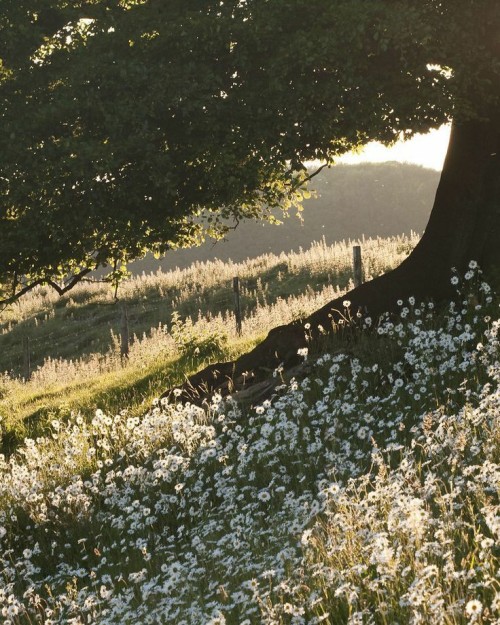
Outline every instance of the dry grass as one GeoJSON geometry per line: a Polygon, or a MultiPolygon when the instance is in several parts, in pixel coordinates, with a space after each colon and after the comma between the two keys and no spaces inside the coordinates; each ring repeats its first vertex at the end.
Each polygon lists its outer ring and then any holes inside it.
{"type": "MultiPolygon", "coordinates": [[[[307,315],[351,287],[352,241],[329,246],[320,240],[308,249],[289,254],[269,254],[237,264],[220,262],[198,263],[187,269],[138,276],[125,282],[119,290],[120,303],[126,301],[132,338],[128,360],[121,361],[119,332],[121,309],[108,285],[96,283],[79,285],[68,295],[60,299],[48,289],[38,289],[0,316],[0,367],[7,372],[0,378],[0,414],[8,431],[15,431],[15,440],[44,430],[46,419],[68,415],[73,410],[92,412],[96,406],[112,412],[126,404],[132,412],[139,413],[165,388],[182,380],[183,376],[213,360],[228,359],[250,348],[273,327],[307,315]],[[243,317],[242,338],[237,335],[233,307],[232,277],[240,276],[243,317]],[[29,382],[22,382],[22,338],[28,334],[33,352],[35,366],[29,382]],[[177,337],[173,335],[172,316],[178,318],[177,337]]],[[[400,263],[416,244],[418,236],[361,240],[366,279],[378,275],[400,263]]]]}

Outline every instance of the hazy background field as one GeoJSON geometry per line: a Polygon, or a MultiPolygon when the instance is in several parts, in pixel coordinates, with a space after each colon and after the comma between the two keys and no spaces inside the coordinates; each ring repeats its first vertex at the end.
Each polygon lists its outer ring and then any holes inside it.
{"type": "Polygon", "coordinates": [[[160,266],[164,271],[176,267],[185,268],[195,261],[204,261],[218,259],[238,262],[267,253],[280,253],[307,247],[314,241],[323,239],[329,244],[347,239],[356,239],[361,237],[392,236],[413,231],[419,233],[423,231],[428,220],[440,174],[435,170],[416,165],[396,162],[364,163],[356,165],[338,165],[333,168],[324,170],[311,181],[310,189],[316,191],[316,196],[304,202],[303,222],[292,214],[279,226],[262,223],[242,222],[236,230],[229,233],[226,241],[208,242],[198,248],[170,252],[163,260],[158,261],[150,257],[135,263],[130,267],[134,274],[155,270],[160,266]]]}

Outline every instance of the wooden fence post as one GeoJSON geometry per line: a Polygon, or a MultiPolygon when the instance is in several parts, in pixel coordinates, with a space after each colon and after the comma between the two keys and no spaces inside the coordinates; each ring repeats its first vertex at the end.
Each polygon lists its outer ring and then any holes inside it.
{"type": "Polygon", "coordinates": [[[120,339],[120,351],[122,359],[128,358],[129,352],[129,334],[128,315],[127,310],[126,303],[123,303],[122,308],[121,322],[120,339]]]}
{"type": "Polygon", "coordinates": [[[361,285],[363,281],[363,271],[361,253],[361,247],[358,245],[353,246],[353,277],[354,287],[357,287],[361,285]]]}
{"type": "Polygon", "coordinates": [[[24,379],[26,382],[30,380],[31,376],[31,361],[30,344],[30,340],[28,335],[23,338],[23,369],[24,379]]]}
{"type": "Polygon", "coordinates": [[[238,335],[241,335],[242,331],[241,304],[240,306],[240,283],[238,277],[234,277],[233,280],[234,304],[234,308],[236,324],[236,330],[238,335]]]}

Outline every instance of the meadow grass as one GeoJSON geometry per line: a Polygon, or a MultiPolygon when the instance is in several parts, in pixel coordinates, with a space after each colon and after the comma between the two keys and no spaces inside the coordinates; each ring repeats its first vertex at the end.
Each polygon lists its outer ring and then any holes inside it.
{"type": "Polygon", "coordinates": [[[328,350],[310,362],[308,376],[277,388],[274,396],[256,407],[242,408],[234,399],[215,397],[207,410],[161,401],[141,416],[129,414],[126,406],[110,414],[98,409],[89,421],[77,412],[65,420],[52,420],[48,435],[26,441],[0,467],[0,609],[5,624],[53,624],[302,625],[498,624],[500,617],[499,546],[500,532],[500,377],[498,304],[474,263],[463,277],[453,276],[458,300],[438,314],[431,303],[400,302],[400,315],[365,321],[361,341],[352,343],[348,351],[328,350]]]}
{"type": "MultiPolygon", "coordinates": [[[[122,304],[127,304],[131,333],[140,339],[153,328],[170,326],[172,313],[177,312],[182,319],[191,318],[194,322],[200,317],[207,320],[219,316],[229,318],[233,308],[232,278],[240,276],[243,316],[250,319],[262,307],[266,308],[293,295],[318,293],[330,284],[344,291],[352,282],[352,241],[346,241],[331,246],[321,241],[312,244],[310,248],[287,254],[268,254],[239,263],[216,261],[194,264],[189,268],[140,275],[121,284],[116,301],[114,289],[103,283],[81,283],[61,298],[49,288],[39,288],[28,294],[11,307],[0,312],[0,371],[7,371],[16,376],[23,375],[22,355],[22,338],[30,336],[34,368],[42,367],[46,358],[70,360],[108,354],[115,344],[115,338],[119,335],[122,304]]],[[[362,240],[364,265],[367,278],[382,274],[397,264],[409,254],[418,240],[418,235],[362,240]]],[[[281,308],[275,315],[282,314],[281,308]]]]}
{"type": "MultiPolygon", "coordinates": [[[[248,350],[273,327],[307,315],[352,286],[352,241],[328,246],[321,240],[308,249],[285,255],[268,254],[239,264],[219,262],[197,263],[187,269],[138,276],[123,283],[119,291],[119,301],[114,301],[114,290],[102,283],[82,284],[60,299],[46,288],[39,288],[0,314],[0,371],[7,371],[0,378],[0,414],[3,418],[4,434],[2,450],[9,453],[26,436],[36,438],[53,418],[64,419],[73,411],[79,411],[89,419],[97,407],[113,414],[126,406],[132,414],[141,414],[164,389],[179,383],[185,377],[208,362],[230,359],[248,350]],[[120,360],[121,305],[126,302],[132,339],[128,359],[120,360]],[[232,277],[240,275],[243,321],[242,336],[237,335],[233,307],[232,277]],[[23,339],[29,335],[33,370],[29,383],[23,383],[23,339]]],[[[416,235],[362,240],[366,278],[386,272],[407,256],[417,241],[416,235]]]]}

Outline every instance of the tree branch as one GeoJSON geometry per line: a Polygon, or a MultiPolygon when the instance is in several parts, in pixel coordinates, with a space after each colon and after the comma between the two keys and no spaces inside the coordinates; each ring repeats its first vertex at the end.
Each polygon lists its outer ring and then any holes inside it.
{"type": "Polygon", "coordinates": [[[55,282],[51,280],[45,280],[44,283],[51,287],[61,296],[65,293],[70,290],[87,275],[92,271],[92,269],[86,268],[79,273],[72,277],[65,286],[62,287],[55,282]]]}
{"type": "Polygon", "coordinates": [[[324,168],[329,166],[329,163],[325,163],[322,165],[310,174],[299,183],[296,184],[292,186],[292,191],[294,191],[305,183],[310,181],[311,180],[323,170],[324,168]]]}
{"type": "Polygon", "coordinates": [[[15,292],[9,297],[0,300],[0,307],[1,305],[0,311],[4,310],[7,306],[13,303],[19,299],[24,295],[44,282],[41,278],[33,283],[24,287],[19,291],[15,292]]]}
{"type": "Polygon", "coordinates": [[[17,280],[16,281],[12,295],[4,299],[0,299],[0,311],[4,309],[11,304],[19,300],[22,296],[31,291],[38,286],[47,285],[51,287],[61,296],[71,289],[87,275],[93,270],[89,268],[82,269],[78,274],[69,279],[69,280],[63,287],[54,281],[46,278],[41,278],[25,286],[16,292],[17,280]]]}

